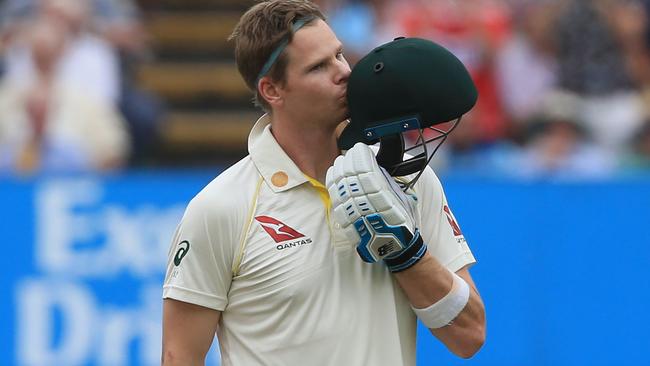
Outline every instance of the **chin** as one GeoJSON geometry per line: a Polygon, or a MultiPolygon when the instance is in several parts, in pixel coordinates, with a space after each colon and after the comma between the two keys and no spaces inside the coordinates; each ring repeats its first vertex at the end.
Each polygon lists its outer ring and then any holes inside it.
{"type": "Polygon", "coordinates": [[[346,104],[342,106],[340,116],[340,121],[342,121],[350,118],[350,113],[347,104],[346,104]]]}
{"type": "Polygon", "coordinates": [[[349,118],[349,115],[346,110],[346,113],[339,113],[335,115],[336,117],[337,118],[333,118],[333,122],[337,124],[337,125],[346,120],[349,118]]]}

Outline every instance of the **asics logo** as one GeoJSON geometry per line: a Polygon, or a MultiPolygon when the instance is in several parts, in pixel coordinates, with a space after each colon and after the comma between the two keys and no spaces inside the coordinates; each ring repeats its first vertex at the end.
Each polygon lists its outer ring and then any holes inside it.
{"type": "Polygon", "coordinates": [[[173,261],[175,266],[179,266],[183,258],[188,252],[190,248],[190,244],[189,241],[182,241],[182,242],[178,244],[179,248],[174,257],[173,261]]]}
{"type": "Polygon", "coordinates": [[[254,218],[262,227],[273,239],[277,243],[300,238],[304,237],[304,235],[289,226],[274,218],[267,216],[258,216],[254,218]]]}

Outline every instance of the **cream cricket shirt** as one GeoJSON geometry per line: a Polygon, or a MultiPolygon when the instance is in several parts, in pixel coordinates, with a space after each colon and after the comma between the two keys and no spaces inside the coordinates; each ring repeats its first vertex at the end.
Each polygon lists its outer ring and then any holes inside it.
{"type": "MultiPolygon", "coordinates": [[[[266,115],[256,123],[249,137],[249,155],[225,171],[209,184],[190,202],[175,235],[170,251],[163,296],[222,311],[218,333],[223,365],[360,365],[415,365],[416,319],[402,291],[382,264],[365,264],[358,256],[354,247],[328,218],[329,198],[325,186],[305,176],[279,146],[271,133],[266,115]]],[[[422,234],[432,253],[453,272],[475,261],[448,207],[440,183],[429,168],[415,187],[419,198],[422,234]]]]}

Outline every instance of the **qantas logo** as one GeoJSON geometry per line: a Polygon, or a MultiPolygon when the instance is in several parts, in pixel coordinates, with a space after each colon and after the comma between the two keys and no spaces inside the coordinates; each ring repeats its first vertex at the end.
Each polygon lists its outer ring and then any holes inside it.
{"type": "Polygon", "coordinates": [[[259,222],[262,227],[273,239],[276,243],[280,243],[285,241],[298,239],[306,236],[292,228],[278,220],[274,218],[267,216],[258,216],[254,218],[259,222]]]}
{"type": "Polygon", "coordinates": [[[447,219],[453,230],[454,236],[462,236],[462,233],[451,212],[448,206],[446,204],[443,208],[443,209],[447,217],[447,219]]]}

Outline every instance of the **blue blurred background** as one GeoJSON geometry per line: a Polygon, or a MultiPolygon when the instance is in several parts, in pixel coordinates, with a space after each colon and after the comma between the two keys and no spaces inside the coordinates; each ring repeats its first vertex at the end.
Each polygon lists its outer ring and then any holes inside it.
{"type": "MultiPolygon", "coordinates": [[[[0,285],[0,365],[156,365],[160,358],[161,286],[170,238],[188,200],[216,175],[246,154],[246,135],[260,112],[252,108],[251,95],[236,71],[231,44],[225,39],[252,0],[5,0],[0,3],[0,200],[5,208],[0,215],[4,262],[0,285]]],[[[479,263],[471,270],[488,308],[488,338],[483,350],[470,361],[456,360],[423,329],[418,344],[418,364],[457,365],[650,365],[644,353],[649,348],[650,266],[650,119],[648,115],[650,82],[649,0],[318,0],[344,45],[351,65],[372,48],[401,35],[428,38],[452,50],[468,67],[480,91],[479,103],[448,139],[431,163],[443,182],[452,208],[479,263]]],[[[220,364],[216,344],[207,364],[220,364]]]]}

